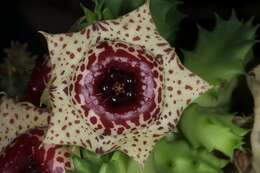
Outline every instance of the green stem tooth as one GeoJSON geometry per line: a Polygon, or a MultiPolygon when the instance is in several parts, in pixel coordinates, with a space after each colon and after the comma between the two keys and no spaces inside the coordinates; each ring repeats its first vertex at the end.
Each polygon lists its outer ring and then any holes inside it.
{"type": "Polygon", "coordinates": [[[219,111],[214,108],[210,108],[202,107],[196,104],[193,104],[184,111],[183,116],[180,122],[180,128],[184,135],[191,144],[196,148],[201,146],[206,148],[210,152],[216,149],[220,151],[226,155],[231,158],[235,149],[241,148],[242,144],[243,137],[247,132],[247,130],[238,127],[234,124],[232,122],[233,115],[222,111],[219,111]]]}

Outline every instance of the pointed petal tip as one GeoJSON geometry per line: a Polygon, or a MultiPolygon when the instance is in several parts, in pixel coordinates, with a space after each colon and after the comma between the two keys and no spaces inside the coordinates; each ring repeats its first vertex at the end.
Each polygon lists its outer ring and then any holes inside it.
{"type": "Polygon", "coordinates": [[[50,34],[44,31],[36,31],[43,36],[47,41],[50,36],[50,34]]]}
{"type": "Polygon", "coordinates": [[[215,87],[217,86],[212,84],[211,84],[208,82],[202,79],[200,80],[202,80],[204,85],[201,86],[201,91],[199,95],[199,96],[204,94],[205,93],[209,90],[214,88],[215,87]]]}
{"type": "Polygon", "coordinates": [[[204,92],[208,91],[210,89],[214,88],[215,86],[211,84],[206,81],[204,81],[205,83],[204,92]]]}
{"type": "MultiPolygon", "coordinates": [[[[215,85],[213,84],[211,84],[198,76],[198,80],[200,81],[200,84],[196,87],[197,89],[193,91],[192,90],[192,95],[197,95],[197,97],[201,96],[202,95],[208,91],[209,90],[215,87],[215,85]]],[[[196,99],[195,97],[194,99],[196,99]]]]}
{"type": "Polygon", "coordinates": [[[128,140],[128,143],[121,145],[119,150],[121,151],[130,157],[137,162],[141,170],[144,170],[145,166],[145,164],[147,161],[154,147],[156,140],[153,136],[154,136],[152,133],[148,135],[150,136],[145,136],[137,141],[134,141],[128,140]]]}

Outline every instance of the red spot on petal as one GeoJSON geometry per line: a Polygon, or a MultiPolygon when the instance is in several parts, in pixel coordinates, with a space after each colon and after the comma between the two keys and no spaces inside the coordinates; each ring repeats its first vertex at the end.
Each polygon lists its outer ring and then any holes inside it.
{"type": "Polygon", "coordinates": [[[91,117],[90,120],[90,121],[94,126],[97,122],[97,118],[95,117],[91,117]]]}
{"type": "Polygon", "coordinates": [[[57,159],[55,159],[59,162],[64,162],[64,158],[60,157],[57,157],[57,159]]]}
{"type": "Polygon", "coordinates": [[[97,148],[95,152],[98,154],[103,154],[104,152],[102,147],[98,148],[97,148]]]}
{"type": "Polygon", "coordinates": [[[66,162],[65,165],[67,168],[71,168],[71,163],[70,162],[66,162]]]}
{"type": "Polygon", "coordinates": [[[70,57],[72,60],[75,56],[75,54],[73,53],[72,54],[71,52],[70,57]]]}
{"type": "Polygon", "coordinates": [[[124,130],[123,126],[122,128],[121,126],[117,131],[118,134],[122,134],[124,130]]]}
{"type": "Polygon", "coordinates": [[[75,124],[79,124],[80,122],[80,120],[75,120],[74,122],[75,124]]]}
{"type": "Polygon", "coordinates": [[[133,36],[133,41],[139,41],[140,39],[140,37],[139,36],[135,36],[134,38],[133,36]]]}
{"type": "Polygon", "coordinates": [[[64,125],[62,128],[62,130],[65,130],[67,127],[67,125],[64,125]]]}
{"type": "Polygon", "coordinates": [[[14,119],[10,119],[9,123],[10,121],[10,124],[13,124],[14,123],[14,119]]]}
{"type": "Polygon", "coordinates": [[[167,90],[172,91],[173,89],[173,87],[169,86],[168,85],[167,90]]]}
{"type": "Polygon", "coordinates": [[[81,52],[82,48],[80,47],[76,49],[78,50],[76,51],[81,52]]]}
{"type": "Polygon", "coordinates": [[[82,64],[80,68],[81,72],[84,72],[85,68],[85,64],[82,64]]]}
{"type": "Polygon", "coordinates": [[[86,35],[87,39],[89,39],[90,35],[90,29],[88,29],[86,35]]]}
{"type": "Polygon", "coordinates": [[[185,85],[185,89],[190,90],[194,89],[189,85],[185,85]]]}
{"type": "Polygon", "coordinates": [[[180,112],[177,108],[176,112],[178,117],[180,116],[180,112]]]}
{"type": "Polygon", "coordinates": [[[186,102],[186,104],[190,104],[191,103],[191,99],[188,99],[186,102]]]}

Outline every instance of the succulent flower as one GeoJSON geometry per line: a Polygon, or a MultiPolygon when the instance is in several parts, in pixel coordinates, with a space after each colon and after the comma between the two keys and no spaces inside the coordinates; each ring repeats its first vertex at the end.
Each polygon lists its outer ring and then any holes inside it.
{"type": "Polygon", "coordinates": [[[48,145],[43,143],[44,137],[46,133],[49,117],[50,119],[50,114],[47,110],[42,108],[38,108],[28,102],[18,102],[4,95],[2,95],[0,99],[0,168],[0,172],[7,172],[11,173],[24,172],[35,172],[39,171],[43,173],[64,173],[65,169],[69,169],[73,168],[69,158],[71,149],[72,147],[61,146],[57,145],[48,145]]]}
{"type": "Polygon", "coordinates": [[[61,173],[65,172],[65,169],[69,170],[73,166],[69,159],[71,147],[67,147],[55,145],[46,145],[42,143],[46,129],[47,128],[38,128],[36,129],[31,129],[25,133],[19,136],[9,145],[5,151],[1,153],[0,158],[0,172],[16,173],[21,172],[34,173],[38,172],[45,173],[61,173]]]}
{"type": "Polygon", "coordinates": [[[28,102],[16,102],[15,100],[8,97],[3,94],[1,95],[0,96],[0,129],[0,152],[8,145],[18,136],[26,132],[27,130],[32,129],[39,127],[43,127],[48,125],[48,120],[50,116],[48,111],[45,109],[38,108],[28,102]]]}
{"type": "MultiPolygon", "coordinates": [[[[144,169],[141,171],[134,161],[121,153],[115,152],[109,161],[101,159],[106,156],[108,157],[112,154],[101,156],[89,153],[80,158],[78,157],[73,157],[75,172],[80,171],[85,173],[92,172],[108,173],[113,172],[124,173],[122,172],[137,173],[141,172],[146,173],[166,172],[183,173],[197,172],[202,173],[216,172],[220,173],[222,168],[229,162],[233,162],[236,168],[240,170],[245,170],[248,165],[244,142],[245,136],[249,130],[243,128],[233,121],[238,118],[245,119],[234,113],[230,113],[231,96],[235,87],[236,87],[239,74],[243,74],[244,67],[251,57],[249,56],[252,46],[255,41],[255,32],[258,26],[252,26],[251,21],[244,23],[238,20],[233,13],[231,18],[227,21],[217,17],[216,25],[211,32],[200,28],[198,41],[197,45],[193,51],[189,53],[185,52],[184,60],[190,58],[188,63],[194,71],[199,69],[202,76],[209,81],[215,84],[215,87],[195,100],[196,104],[192,104],[187,107],[183,113],[180,123],[178,124],[179,130],[177,139],[175,135],[173,142],[164,139],[157,143],[152,153],[145,164],[144,169]],[[235,61],[234,67],[231,64],[225,65],[226,61],[235,61]],[[223,78],[222,71],[226,74],[232,74],[227,78],[223,78]],[[225,40],[219,40],[220,36],[224,36],[225,40]],[[240,63],[244,65],[239,67],[235,65],[240,63]],[[219,64],[213,69],[212,64],[219,64]],[[225,45],[226,49],[221,48],[221,45],[225,45]],[[199,59],[203,63],[197,64],[199,59]],[[237,63],[234,59],[240,59],[237,63]],[[244,153],[238,155],[237,153],[244,153]]],[[[86,149],[81,149],[84,154],[86,149]]]]}
{"type": "Polygon", "coordinates": [[[181,64],[174,50],[164,38],[159,35],[150,14],[149,1],[142,6],[132,12],[117,19],[97,22],[75,33],[49,34],[42,32],[47,40],[50,54],[51,78],[47,86],[52,114],[44,142],[49,144],[68,145],[78,145],[99,154],[103,154],[115,150],[120,150],[133,158],[143,165],[156,142],[168,133],[174,131],[183,110],[196,98],[210,88],[208,84],[181,64]]]}

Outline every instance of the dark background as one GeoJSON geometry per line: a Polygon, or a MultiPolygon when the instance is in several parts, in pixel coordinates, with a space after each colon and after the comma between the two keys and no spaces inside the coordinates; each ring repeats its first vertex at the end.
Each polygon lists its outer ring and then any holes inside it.
{"type": "MultiPolygon", "coordinates": [[[[11,40],[17,40],[23,43],[28,43],[28,48],[33,54],[40,55],[47,53],[47,49],[44,40],[37,32],[37,31],[41,30],[54,33],[66,32],[75,21],[83,14],[79,5],[80,0],[10,0],[8,1],[1,1],[0,10],[0,28],[1,33],[0,40],[0,59],[5,56],[3,49],[9,47],[11,40]]],[[[216,13],[224,18],[228,18],[232,9],[235,9],[238,17],[246,20],[253,16],[255,17],[254,22],[256,24],[260,24],[260,1],[254,0],[225,0],[227,1],[213,0],[204,1],[198,0],[182,0],[184,4],[180,5],[180,10],[187,15],[181,26],[180,38],[178,42],[179,47],[188,49],[192,49],[197,37],[197,33],[196,24],[199,24],[206,28],[210,29],[214,26],[216,13]]],[[[235,90],[234,97],[235,102],[233,108],[236,111],[245,113],[246,115],[252,113],[252,106],[253,102],[246,84],[245,79],[242,79],[241,85],[235,90]]],[[[247,69],[250,69],[257,64],[260,64],[260,42],[254,46],[255,59],[248,65],[247,69]]],[[[94,5],[86,0],[80,1],[86,5],[94,5]]],[[[257,35],[259,40],[260,30],[258,30],[257,35]]]]}
{"type": "MultiPolygon", "coordinates": [[[[27,42],[29,45],[29,49],[35,54],[42,54],[47,51],[42,40],[37,32],[39,30],[43,30],[52,33],[66,32],[69,28],[82,14],[79,4],[80,0],[11,0],[9,1],[3,1],[0,6],[1,10],[0,14],[1,18],[1,30],[0,53],[0,57],[4,57],[3,48],[9,47],[11,40],[18,40],[21,42],[27,42]]],[[[213,0],[209,1],[191,0],[183,0],[183,5],[180,6],[180,10],[187,15],[186,19],[182,22],[180,41],[178,43],[181,48],[192,49],[193,46],[196,39],[196,22],[203,26],[210,29],[214,26],[214,14],[216,13],[225,18],[226,18],[231,14],[231,9],[235,9],[239,18],[244,19],[248,19],[253,16],[255,16],[254,23],[260,23],[260,1],[247,0],[241,1],[235,0],[221,1],[213,0]]],[[[255,49],[256,57],[260,55],[260,50],[256,44],[255,49]]],[[[87,5],[91,5],[88,0],[82,0],[80,1],[87,5]]],[[[255,61],[253,64],[258,63],[257,57],[255,61]]]]}
{"type": "MultiPolygon", "coordinates": [[[[1,27],[0,52],[0,59],[5,56],[3,50],[5,48],[10,47],[10,40],[17,40],[23,43],[29,43],[28,49],[34,54],[41,55],[48,52],[46,46],[44,39],[36,31],[41,30],[53,33],[67,32],[70,27],[79,17],[83,15],[79,3],[81,2],[88,6],[91,6],[90,0],[12,0],[7,1],[2,1],[0,8],[1,27]]],[[[260,1],[252,0],[243,0],[245,1],[233,0],[222,1],[212,0],[205,1],[197,0],[183,0],[183,4],[178,8],[187,16],[181,26],[180,38],[177,45],[179,48],[192,49],[197,38],[197,33],[196,24],[199,24],[206,28],[210,29],[214,26],[216,13],[224,18],[229,18],[232,9],[236,9],[235,10],[239,19],[247,20],[254,15],[254,24],[260,24],[260,1]]],[[[233,95],[243,96],[239,98],[234,98],[236,101],[235,107],[241,109],[241,112],[252,112],[252,97],[247,97],[251,94],[245,84],[245,79],[240,86],[245,89],[243,93],[241,93],[241,88],[236,89],[238,93],[233,95]],[[244,99],[243,95],[247,95],[244,99]],[[246,101],[249,104],[245,104],[246,101]]],[[[254,46],[255,59],[248,65],[247,69],[252,69],[256,64],[260,64],[260,42],[254,46]]],[[[260,30],[258,30],[257,35],[259,40],[260,30]]]]}
{"type": "Polygon", "coordinates": [[[4,56],[2,49],[10,46],[10,40],[18,40],[23,43],[26,42],[29,44],[29,48],[33,53],[37,54],[41,54],[47,51],[43,45],[41,36],[36,32],[39,30],[47,31],[51,33],[65,32],[75,20],[82,15],[81,10],[79,6],[79,0],[12,0],[8,2],[4,1],[5,3],[0,5],[1,9],[0,11],[1,21],[1,30],[0,53],[0,57],[4,56]]]}

